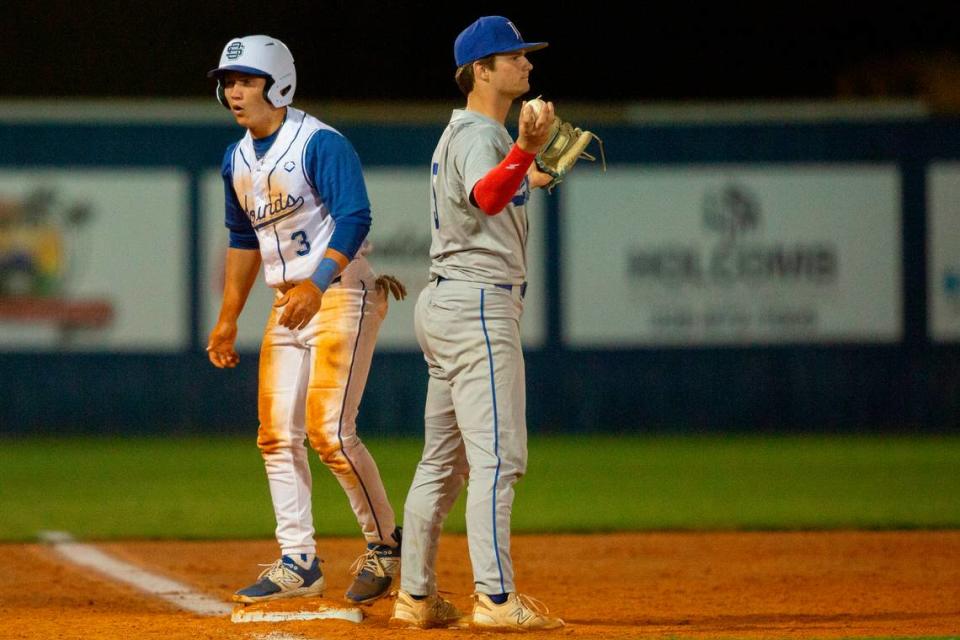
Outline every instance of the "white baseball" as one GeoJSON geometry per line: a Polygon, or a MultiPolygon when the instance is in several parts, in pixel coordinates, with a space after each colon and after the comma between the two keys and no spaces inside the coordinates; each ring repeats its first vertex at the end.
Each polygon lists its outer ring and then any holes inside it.
{"type": "Polygon", "coordinates": [[[527,106],[531,108],[535,117],[539,117],[540,112],[545,105],[545,102],[539,98],[536,98],[527,102],[527,106]]]}

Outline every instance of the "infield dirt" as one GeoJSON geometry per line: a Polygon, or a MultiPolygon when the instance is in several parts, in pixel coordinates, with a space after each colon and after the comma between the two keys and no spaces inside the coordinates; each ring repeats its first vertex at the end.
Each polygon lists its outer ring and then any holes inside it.
{"type": "MultiPolygon", "coordinates": [[[[842,532],[790,532],[650,533],[594,535],[514,536],[513,547],[520,591],[539,598],[568,623],[563,630],[530,634],[537,637],[619,638],[660,637],[693,638],[797,638],[941,636],[960,635],[960,531],[842,532]]],[[[332,620],[301,622],[232,624],[228,618],[207,618],[178,610],[164,602],[69,564],[43,545],[0,545],[0,639],[80,638],[93,640],[120,638],[293,640],[302,639],[389,638],[393,639],[490,637],[495,634],[464,630],[398,630],[387,628],[392,598],[365,608],[366,618],[361,624],[332,620]]],[[[274,541],[130,541],[97,544],[101,549],[125,561],[188,584],[226,602],[233,591],[255,579],[259,564],[274,561],[277,551],[274,541]]],[[[472,582],[465,538],[451,535],[443,538],[440,554],[440,584],[449,599],[466,611],[471,605],[472,582]]],[[[330,600],[336,605],[349,582],[348,567],[363,548],[361,539],[319,539],[330,600]]]]}

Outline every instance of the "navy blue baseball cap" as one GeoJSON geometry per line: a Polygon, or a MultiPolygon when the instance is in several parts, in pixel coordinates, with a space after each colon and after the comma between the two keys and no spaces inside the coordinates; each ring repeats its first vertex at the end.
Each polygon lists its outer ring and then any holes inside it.
{"type": "Polygon", "coordinates": [[[485,16],[480,18],[461,32],[456,39],[454,47],[455,62],[458,67],[494,54],[523,50],[532,51],[542,49],[549,45],[545,42],[525,42],[519,31],[511,21],[501,16],[485,16]]]}

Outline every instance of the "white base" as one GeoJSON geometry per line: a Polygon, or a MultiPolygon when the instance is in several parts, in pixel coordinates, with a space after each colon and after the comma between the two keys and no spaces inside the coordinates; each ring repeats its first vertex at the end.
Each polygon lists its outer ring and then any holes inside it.
{"type": "Polygon", "coordinates": [[[231,615],[231,621],[235,623],[262,622],[275,622],[298,621],[325,619],[341,619],[356,623],[362,622],[365,614],[358,608],[351,608],[319,607],[315,609],[299,611],[267,611],[252,609],[242,606],[236,606],[231,615]]]}

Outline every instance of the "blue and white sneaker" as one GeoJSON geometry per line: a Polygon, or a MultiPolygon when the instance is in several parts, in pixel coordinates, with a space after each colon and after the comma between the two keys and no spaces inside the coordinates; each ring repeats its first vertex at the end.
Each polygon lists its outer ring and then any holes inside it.
{"type": "Polygon", "coordinates": [[[399,574],[401,550],[402,529],[398,526],[391,536],[395,542],[395,547],[384,544],[368,544],[367,549],[354,563],[351,571],[355,576],[354,581],[345,594],[345,599],[349,602],[355,604],[368,604],[388,594],[394,579],[399,574]]]}
{"type": "Polygon", "coordinates": [[[319,558],[315,558],[308,568],[303,568],[291,556],[285,555],[270,565],[260,565],[268,567],[258,577],[257,582],[236,592],[233,597],[234,602],[253,603],[273,599],[308,596],[322,597],[325,586],[325,580],[320,567],[319,558]]]}

